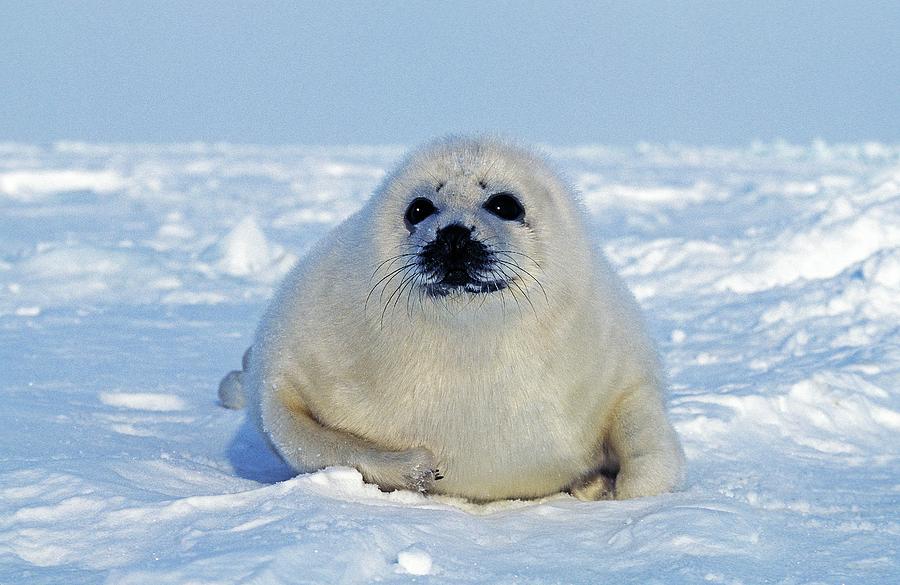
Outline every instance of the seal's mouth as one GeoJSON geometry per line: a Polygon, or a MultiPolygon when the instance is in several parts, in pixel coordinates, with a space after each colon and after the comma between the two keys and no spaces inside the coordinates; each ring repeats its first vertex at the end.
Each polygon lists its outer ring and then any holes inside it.
{"type": "Polygon", "coordinates": [[[501,275],[495,266],[496,260],[494,255],[484,243],[472,236],[472,228],[457,224],[452,224],[438,230],[435,239],[423,247],[419,254],[418,261],[420,271],[429,281],[422,285],[427,296],[444,297],[453,294],[486,294],[503,290],[510,284],[502,279],[489,279],[501,275]]]}
{"type": "Polygon", "coordinates": [[[444,297],[455,293],[486,294],[503,290],[509,286],[507,282],[503,281],[471,281],[461,284],[449,284],[446,282],[424,284],[424,289],[427,295],[438,297],[444,297]]]}

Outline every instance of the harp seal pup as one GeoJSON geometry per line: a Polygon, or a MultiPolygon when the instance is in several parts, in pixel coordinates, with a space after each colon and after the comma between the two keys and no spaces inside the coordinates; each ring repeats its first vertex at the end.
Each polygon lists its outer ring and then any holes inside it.
{"type": "Polygon", "coordinates": [[[286,278],[265,314],[241,371],[231,372],[222,382],[219,393],[225,406],[238,407],[245,401],[250,415],[277,453],[299,473],[331,466],[351,466],[383,490],[408,489],[481,501],[539,497],[566,491],[581,499],[621,499],[658,494],[675,488],[682,478],[683,453],[663,406],[664,375],[634,298],[611,269],[588,232],[584,214],[572,191],[542,156],[522,147],[494,138],[451,138],[433,142],[410,155],[383,183],[366,205],[323,238],[286,278]]]}

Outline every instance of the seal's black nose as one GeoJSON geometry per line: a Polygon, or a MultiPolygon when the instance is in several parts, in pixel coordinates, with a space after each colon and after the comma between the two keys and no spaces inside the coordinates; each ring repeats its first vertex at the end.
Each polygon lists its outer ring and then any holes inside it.
{"type": "Polygon", "coordinates": [[[438,230],[433,241],[426,245],[420,255],[424,268],[430,273],[442,284],[450,286],[463,286],[473,281],[479,271],[483,269],[488,261],[488,253],[484,245],[476,239],[472,238],[472,229],[461,224],[455,223],[446,226],[438,230]]]}
{"type": "Polygon", "coordinates": [[[453,223],[438,230],[436,236],[435,241],[445,255],[445,261],[452,263],[452,262],[462,260],[469,252],[469,248],[472,243],[472,230],[458,223],[453,223]]]}

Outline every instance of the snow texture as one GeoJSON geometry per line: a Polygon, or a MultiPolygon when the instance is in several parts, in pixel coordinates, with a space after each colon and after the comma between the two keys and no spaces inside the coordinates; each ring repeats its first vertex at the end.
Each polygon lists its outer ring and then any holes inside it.
{"type": "Polygon", "coordinates": [[[270,148],[199,144],[152,146],[58,143],[47,147],[0,143],[0,445],[0,583],[520,583],[897,583],[900,575],[900,147],[877,144],[825,145],[757,144],[742,150],[643,145],[633,149],[573,148],[551,150],[555,163],[578,186],[609,256],[632,287],[646,312],[671,376],[670,410],[688,456],[688,481],[678,493],[631,501],[584,503],[563,494],[535,502],[500,502],[482,506],[406,492],[383,493],[343,467],[294,478],[239,413],[216,404],[216,387],[223,373],[237,367],[274,285],[294,261],[331,227],[358,208],[403,152],[395,148],[270,148]]]}

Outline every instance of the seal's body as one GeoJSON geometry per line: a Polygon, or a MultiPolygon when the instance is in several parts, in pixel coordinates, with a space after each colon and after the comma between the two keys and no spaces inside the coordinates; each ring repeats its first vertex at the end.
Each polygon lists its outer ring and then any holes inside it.
{"type": "Polygon", "coordinates": [[[284,460],[301,473],[333,465],[352,466],[383,489],[408,488],[484,501],[508,498],[532,498],[567,490],[584,499],[651,495],[671,489],[680,480],[683,459],[676,435],[666,417],[662,401],[663,375],[634,300],[588,237],[582,213],[569,189],[541,158],[528,151],[493,139],[452,139],[429,145],[406,160],[365,206],[326,237],[287,277],[261,324],[242,373],[234,372],[223,383],[223,401],[235,403],[241,385],[252,417],[284,460]]]}

